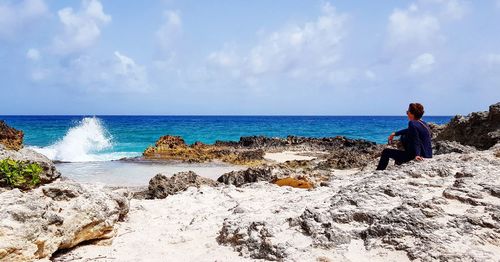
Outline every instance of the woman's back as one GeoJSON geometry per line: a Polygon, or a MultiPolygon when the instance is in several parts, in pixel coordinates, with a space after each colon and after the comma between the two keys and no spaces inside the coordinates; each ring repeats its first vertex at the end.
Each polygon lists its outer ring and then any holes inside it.
{"type": "Polygon", "coordinates": [[[409,143],[410,147],[409,152],[412,157],[419,156],[426,158],[432,158],[431,132],[429,127],[424,121],[420,120],[410,120],[408,130],[409,143]]]}

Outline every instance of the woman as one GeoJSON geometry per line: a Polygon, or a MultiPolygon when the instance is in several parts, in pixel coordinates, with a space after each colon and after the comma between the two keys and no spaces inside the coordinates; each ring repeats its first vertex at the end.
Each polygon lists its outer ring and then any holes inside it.
{"type": "Polygon", "coordinates": [[[429,126],[423,121],[421,119],[424,113],[424,107],[418,103],[411,103],[406,113],[409,119],[408,128],[392,133],[389,137],[389,142],[390,144],[395,136],[401,136],[401,141],[405,150],[389,149],[384,149],[381,156],[377,169],[378,170],[384,170],[387,166],[390,158],[394,159],[396,164],[398,165],[414,160],[420,161],[424,158],[432,158],[431,133],[429,126]]]}

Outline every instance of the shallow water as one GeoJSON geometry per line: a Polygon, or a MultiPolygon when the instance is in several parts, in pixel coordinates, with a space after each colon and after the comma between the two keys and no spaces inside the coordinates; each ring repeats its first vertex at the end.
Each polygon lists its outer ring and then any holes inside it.
{"type": "Polygon", "coordinates": [[[201,176],[216,180],[221,175],[230,171],[243,169],[243,167],[218,163],[188,164],[190,163],[147,163],[137,162],[115,161],[101,161],[97,162],[89,162],[59,163],[55,165],[61,173],[64,176],[77,181],[87,183],[101,183],[114,186],[147,186],[150,179],[160,172],[166,175],[171,175],[178,172],[187,171],[193,171],[201,176]]]}

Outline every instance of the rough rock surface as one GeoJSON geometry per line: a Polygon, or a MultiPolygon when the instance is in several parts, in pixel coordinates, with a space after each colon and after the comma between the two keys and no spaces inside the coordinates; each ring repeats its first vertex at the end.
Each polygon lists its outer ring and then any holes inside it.
{"type": "Polygon", "coordinates": [[[177,160],[189,162],[205,162],[215,160],[220,160],[231,163],[236,164],[253,165],[258,164],[263,160],[264,152],[262,149],[241,149],[237,150],[234,148],[223,146],[211,145],[207,145],[200,142],[197,142],[192,145],[187,145],[181,137],[168,135],[162,137],[156,142],[155,146],[148,147],[143,154],[144,158],[148,159],[165,160],[177,160]]]}
{"type": "Polygon", "coordinates": [[[199,187],[203,185],[212,186],[216,186],[217,182],[211,179],[202,177],[191,171],[187,172],[181,172],[177,173],[170,177],[168,177],[162,174],[158,174],[149,181],[148,194],[147,192],[148,198],[157,198],[161,199],[185,190],[190,187],[199,187]]]}
{"type": "Polygon", "coordinates": [[[436,139],[439,140],[443,140],[456,141],[462,144],[476,147],[480,149],[488,149],[500,141],[500,102],[490,106],[488,112],[475,112],[465,116],[457,115],[449,122],[439,134],[436,139]]]}
{"type": "Polygon", "coordinates": [[[356,148],[349,148],[333,151],[330,153],[325,161],[319,163],[317,166],[318,169],[345,169],[360,168],[365,166],[377,159],[380,155],[381,150],[375,147],[370,150],[359,150],[356,148]]]}
{"type": "Polygon", "coordinates": [[[20,131],[8,126],[3,120],[0,120],[0,145],[4,145],[6,149],[16,150],[20,150],[23,146],[23,142],[24,132],[20,131]]]}
{"type": "Polygon", "coordinates": [[[129,210],[129,200],[123,196],[98,186],[83,185],[72,182],[55,182],[27,192],[22,192],[17,189],[10,190],[0,194],[0,244],[0,261],[31,261],[37,259],[50,258],[55,251],[70,248],[85,241],[112,237],[114,233],[114,226],[116,222],[123,219],[129,210]]]}
{"type": "Polygon", "coordinates": [[[250,137],[241,137],[239,142],[227,141],[218,141],[213,145],[223,147],[243,148],[254,149],[263,149],[267,151],[281,151],[285,150],[300,151],[328,151],[337,150],[345,148],[356,148],[360,150],[372,150],[377,148],[376,144],[367,140],[357,139],[350,139],[342,136],[321,138],[300,137],[294,136],[289,136],[286,138],[273,138],[261,136],[252,136],[250,137]]]}
{"type": "Polygon", "coordinates": [[[433,154],[435,155],[453,153],[472,153],[478,150],[474,147],[463,145],[455,141],[436,141],[434,142],[433,143],[433,154]]]}
{"type": "Polygon", "coordinates": [[[355,175],[361,178],[353,183],[339,188],[338,192],[330,198],[330,206],[318,208],[313,205],[308,207],[300,217],[289,220],[292,226],[296,226],[307,235],[312,237],[314,245],[319,247],[338,248],[354,239],[363,241],[366,248],[377,248],[401,250],[406,252],[408,258],[423,261],[493,261],[500,256],[500,198],[499,194],[500,160],[494,157],[492,150],[480,153],[440,155],[423,163],[412,163],[399,168],[381,172],[361,172],[355,175]]]}
{"type": "Polygon", "coordinates": [[[283,163],[275,164],[268,164],[237,171],[231,171],[220,176],[217,181],[224,184],[233,185],[239,187],[246,184],[258,182],[265,182],[274,183],[283,186],[289,186],[303,188],[311,188],[319,186],[323,183],[328,181],[332,171],[332,167],[325,165],[325,161],[321,161],[302,160],[298,161],[287,161],[283,163]]]}
{"type": "Polygon", "coordinates": [[[252,167],[245,170],[238,171],[234,171],[224,174],[218,178],[218,182],[230,185],[241,186],[248,183],[260,182],[261,181],[270,182],[275,180],[282,176],[287,176],[282,174],[280,169],[272,166],[262,166],[258,167],[252,167]]]}
{"type": "MultiPolygon", "coordinates": [[[[43,170],[41,174],[40,173],[40,178],[41,184],[49,183],[60,177],[60,173],[56,169],[53,163],[48,158],[43,155],[32,150],[31,149],[23,148],[18,151],[4,149],[2,145],[0,145],[0,160],[8,158],[19,161],[26,161],[39,164],[43,170]]],[[[0,178],[0,187],[3,184],[0,178]]]]}
{"type": "MultiPolygon", "coordinates": [[[[107,258],[114,261],[160,260],[168,256],[171,260],[212,261],[250,261],[256,258],[281,261],[496,261],[500,255],[500,158],[495,155],[499,145],[489,150],[466,153],[442,154],[422,162],[412,162],[383,171],[366,170],[355,173],[333,172],[329,185],[307,190],[278,186],[265,182],[244,184],[239,187],[230,186],[190,188],[164,199],[141,201],[133,200],[130,222],[125,223],[110,246],[82,246],[55,260],[66,261],[77,258],[82,259],[107,258]],[[148,253],[133,247],[147,243],[148,253]],[[145,225],[144,220],[152,221],[145,225]]],[[[299,162],[291,165],[303,166],[299,162]]]]}

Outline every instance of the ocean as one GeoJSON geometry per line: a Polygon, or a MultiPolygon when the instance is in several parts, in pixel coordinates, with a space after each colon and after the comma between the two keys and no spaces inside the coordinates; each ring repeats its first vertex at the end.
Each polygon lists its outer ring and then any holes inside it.
{"type": "MultiPolygon", "coordinates": [[[[72,162],[86,162],[115,160],[125,157],[140,156],[146,147],[154,144],[159,137],[167,134],[182,136],[188,144],[197,141],[207,143],[213,143],[217,140],[232,140],[237,141],[242,136],[263,135],[273,137],[285,137],[289,135],[315,137],[345,136],[351,138],[359,138],[381,143],[385,143],[388,136],[391,132],[405,128],[407,124],[406,116],[0,116],[9,125],[25,132],[25,145],[44,154],[53,160],[72,162]]],[[[448,122],[451,116],[429,116],[424,118],[425,121],[441,124],[448,122]]]]}

